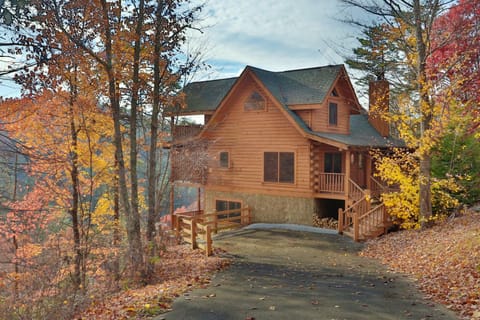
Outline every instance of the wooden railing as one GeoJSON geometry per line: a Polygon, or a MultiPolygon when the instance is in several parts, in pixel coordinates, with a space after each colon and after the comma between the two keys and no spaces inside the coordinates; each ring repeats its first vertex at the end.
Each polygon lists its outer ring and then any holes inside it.
{"type": "Polygon", "coordinates": [[[356,228],[359,229],[357,233],[362,235],[371,237],[375,237],[381,234],[385,233],[386,224],[388,220],[387,213],[384,204],[380,204],[369,211],[358,217],[358,222],[356,228]]]}
{"type": "Polygon", "coordinates": [[[196,249],[199,248],[205,251],[206,255],[209,256],[213,253],[213,249],[212,232],[216,233],[221,230],[238,228],[247,225],[251,223],[251,211],[249,207],[242,207],[242,208],[223,211],[214,211],[213,213],[209,213],[197,215],[190,215],[183,213],[174,215],[174,224],[177,238],[182,239],[186,242],[191,244],[192,249],[196,249]]]}
{"type": "Polygon", "coordinates": [[[199,134],[202,129],[203,129],[203,125],[197,124],[191,124],[187,125],[175,125],[173,128],[173,137],[174,141],[182,140],[193,137],[199,134]]]}
{"type": "Polygon", "coordinates": [[[341,173],[317,173],[318,185],[318,192],[344,193],[345,189],[345,174],[341,173]]]}
{"type": "Polygon", "coordinates": [[[341,235],[345,230],[353,231],[353,237],[356,242],[360,239],[359,219],[360,216],[369,211],[370,204],[366,195],[359,200],[355,202],[352,206],[350,206],[344,210],[341,207],[338,211],[338,230],[341,235]]]}
{"type": "Polygon", "coordinates": [[[349,199],[355,202],[361,199],[365,196],[365,190],[364,190],[356,183],[351,179],[349,179],[349,191],[348,195],[349,199]]]}

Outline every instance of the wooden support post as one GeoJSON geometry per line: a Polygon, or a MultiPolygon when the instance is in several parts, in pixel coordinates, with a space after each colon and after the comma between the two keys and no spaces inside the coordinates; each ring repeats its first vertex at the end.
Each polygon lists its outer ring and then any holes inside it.
{"type": "Polygon", "coordinates": [[[198,201],[197,206],[198,211],[200,214],[201,206],[201,189],[199,186],[197,189],[197,203],[198,201]]]}
{"type": "Polygon", "coordinates": [[[345,169],[344,186],[344,190],[346,198],[347,199],[349,198],[349,194],[350,192],[349,187],[349,183],[351,175],[351,154],[350,150],[347,150],[345,153],[345,169]]]}
{"type": "Polygon", "coordinates": [[[246,206],[247,216],[247,225],[251,224],[251,210],[249,206],[246,206]]]}
{"type": "Polygon", "coordinates": [[[191,222],[191,241],[192,249],[196,249],[198,248],[196,240],[197,235],[196,226],[196,221],[192,219],[191,222]]]}
{"type": "MultiPolygon", "coordinates": [[[[174,220],[173,222],[174,216],[174,184],[172,180],[171,184],[170,199],[170,209],[171,227],[173,231],[174,227],[174,220]]],[[[173,170],[173,166],[172,164],[171,170],[173,170]]],[[[171,173],[172,175],[174,174],[172,173],[171,173]]]]}
{"type": "Polygon", "coordinates": [[[213,231],[216,235],[218,231],[218,217],[217,212],[215,209],[213,212],[213,229],[214,227],[213,231]]]}
{"type": "Polygon", "coordinates": [[[359,225],[358,214],[359,213],[355,212],[353,214],[353,218],[354,236],[354,241],[359,241],[359,225]]]}
{"type": "Polygon", "coordinates": [[[339,208],[338,211],[338,232],[339,234],[343,234],[343,229],[344,217],[344,213],[342,208],[339,208]]]}
{"type": "Polygon", "coordinates": [[[181,219],[179,216],[175,215],[173,215],[173,219],[174,219],[172,222],[172,226],[174,226],[175,234],[177,239],[180,239],[181,229],[180,231],[181,219]]]}
{"type": "Polygon", "coordinates": [[[205,231],[205,235],[206,249],[205,247],[206,255],[207,257],[213,254],[212,243],[211,230],[210,226],[207,225],[205,231]]]}

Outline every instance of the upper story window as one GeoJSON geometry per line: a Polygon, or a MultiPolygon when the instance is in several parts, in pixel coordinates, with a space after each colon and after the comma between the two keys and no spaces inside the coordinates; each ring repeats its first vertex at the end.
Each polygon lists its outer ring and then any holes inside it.
{"type": "Polygon", "coordinates": [[[263,96],[261,95],[256,91],[254,91],[245,102],[244,105],[244,110],[247,111],[256,111],[265,110],[266,102],[263,96]]]}
{"type": "Polygon", "coordinates": [[[223,151],[219,153],[219,164],[220,168],[229,168],[230,166],[229,152],[223,151]]]}
{"type": "Polygon", "coordinates": [[[339,97],[339,95],[336,89],[334,88],[331,92],[331,96],[334,97],[339,97]]]}
{"type": "Polygon", "coordinates": [[[331,125],[336,126],[338,122],[338,107],[337,103],[331,102],[329,104],[329,125],[331,125]]]}
{"type": "Polygon", "coordinates": [[[293,152],[264,152],[264,182],[290,183],[294,183],[295,177],[294,169],[295,165],[294,154],[293,152]]]}

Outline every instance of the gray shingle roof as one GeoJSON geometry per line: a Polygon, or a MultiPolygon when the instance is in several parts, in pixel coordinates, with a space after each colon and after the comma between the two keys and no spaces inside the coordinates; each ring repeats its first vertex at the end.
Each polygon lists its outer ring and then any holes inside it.
{"type": "MultiPolygon", "coordinates": [[[[338,76],[343,69],[343,65],[335,65],[321,67],[279,72],[273,72],[249,66],[245,70],[250,69],[277,100],[288,114],[305,133],[349,146],[360,147],[387,147],[404,145],[399,141],[394,139],[382,137],[369,122],[367,114],[350,115],[350,134],[337,134],[312,131],[298,115],[290,109],[287,105],[302,104],[313,104],[322,103],[328,94],[338,76]]],[[[190,113],[214,112],[228,93],[238,78],[224,79],[189,83],[185,88],[187,107],[183,112],[190,113]]]]}
{"type": "Polygon", "coordinates": [[[324,100],[343,67],[342,65],[335,65],[313,68],[296,70],[279,72],[272,72],[253,67],[249,67],[257,76],[272,94],[276,97],[278,101],[287,105],[298,104],[309,104],[320,103],[324,100]]]}
{"type": "Polygon", "coordinates": [[[368,120],[368,115],[364,114],[358,115],[350,115],[350,134],[346,135],[344,134],[340,134],[317,132],[309,131],[313,135],[335,141],[349,146],[360,147],[374,147],[378,148],[391,147],[401,147],[405,145],[402,141],[395,139],[382,137],[373,127],[368,120]]]}
{"type": "Polygon", "coordinates": [[[214,112],[222,100],[226,95],[237,79],[238,78],[228,78],[226,79],[213,80],[209,81],[193,82],[187,85],[183,90],[186,96],[186,108],[181,112],[190,113],[214,112]]]}
{"type": "MultiPolygon", "coordinates": [[[[275,97],[279,102],[286,105],[299,104],[308,104],[321,103],[327,95],[343,66],[341,65],[328,66],[279,72],[273,72],[249,66],[245,68],[251,70],[275,97]]],[[[187,85],[184,89],[186,96],[186,102],[187,106],[181,113],[191,113],[210,112],[215,110],[238,78],[230,78],[216,80],[193,82],[187,85]]]]}

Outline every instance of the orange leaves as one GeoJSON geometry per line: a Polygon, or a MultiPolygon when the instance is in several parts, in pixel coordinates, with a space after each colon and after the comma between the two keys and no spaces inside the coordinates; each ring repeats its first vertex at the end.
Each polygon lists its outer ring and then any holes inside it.
{"type": "Polygon", "coordinates": [[[99,320],[108,319],[124,319],[148,317],[163,313],[169,310],[174,299],[194,287],[201,287],[210,283],[210,274],[228,265],[228,261],[224,259],[216,257],[212,257],[206,258],[203,253],[198,250],[192,251],[186,246],[177,245],[168,248],[168,251],[164,252],[156,268],[155,274],[158,278],[156,284],[139,288],[129,289],[109,297],[102,297],[102,301],[93,301],[89,309],[77,317],[79,319],[89,319],[94,318],[99,320]]]}
{"type": "Polygon", "coordinates": [[[480,311],[480,215],[476,213],[470,213],[423,231],[403,231],[369,242],[367,247],[361,254],[378,259],[396,271],[414,275],[420,288],[429,298],[445,304],[451,309],[459,313],[462,317],[470,319],[476,312],[480,311]]]}

